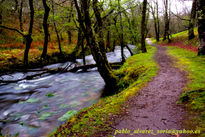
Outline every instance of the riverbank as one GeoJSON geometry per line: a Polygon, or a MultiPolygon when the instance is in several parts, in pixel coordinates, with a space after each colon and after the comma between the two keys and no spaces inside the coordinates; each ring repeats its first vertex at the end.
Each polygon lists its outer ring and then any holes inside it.
{"type": "Polygon", "coordinates": [[[120,81],[121,92],[115,95],[105,98],[101,98],[99,102],[89,107],[82,110],[78,113],[72,117],[64,124],[50,134],[50,136],[67,136],[65,135],[74,136],[104,136],[105,133],[112,133],[113,127],[112,129],[112,124],[117,117],[126,113],[126,106],[124,105],[130,97],[137,96],[139,90],[146,85],[147,82],[152,80],[152,78],[156,75],[158,70],[158,66],[153,59],[156,49],[155,47],[148,46],[148,53],[141,53],[133,56],[127,59],[124,65],[118,70],[114,72],[118,77],[123,77],[120,81]]]}

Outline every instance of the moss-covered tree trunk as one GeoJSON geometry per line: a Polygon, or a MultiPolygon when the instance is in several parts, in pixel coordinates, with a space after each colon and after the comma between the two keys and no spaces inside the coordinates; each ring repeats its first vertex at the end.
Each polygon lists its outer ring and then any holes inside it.
{"type": "Polygon", "coordinates": [[[199,55],[205,55],[205,0],[198,0],[198,27],[199,39],[198,54],[199,55]]]}
{"type": "MultiPolygon", "coordinates": [[[[107,93],[105,94],[111,94],[117,91],[118,90],[117,85],[117,80],[116,76],[112,73],[112,70],[108,62],[107,58],[103,52],[105,51],[101,51],[102,47],[100,49],[100,46],[98,42],[98,38],[97,38],[94,30],[92,26],[91,19],[89,11],[90,7],[90,1],[88,0],[83,0],[85,1],[81,2],[81,5],[79,8],[77,0],[74,0],[76,9],[77,9],[78,17],[79,22],[82,29],[86,38],[87,43],[91,50],[93,57],[96,62],[98,69],[99,72],[101,76],[104,80],[106,85],[107,91],[106,89],[107,93]],[[81,12],[82,9],[82,14],[81,12]],[[81,15],[83,14],[84,16],[81,15]],[[81,10],[80,8],[81,7],[81,10]]],[[[95,0],[93,2],[93,7],[96,8],[98,8],[94,6],[98,6],[98,2],[99,1],[95,0]]],[[[100,21],[101,18],[97,15],[96,19],[98,22],[99,27],[102,20],[100,21]]],[[[99,9],[94,9],[94,13],[95,11],[99,9]]],[[[94,14],[99,14],[97,13],[96,13],[94,14]]],[[[102,40],[102,38],[99,39],[102,40]]],[[[96,11],[98,12],[100,11],[96,11]]],[[[98,36],[100,36],[99,34],[98,36]]]]}
{"type": "Polygon", "coordinates": [[[188,39],[190,40],[194,38],[195,37],[194,32],[194,25],[196,17],[196,0],[193,0],[192,8],[191,13],[190,22],[189,20],[188,34],[188,39]]]}
{"type": "Polygon", "coordinates": [[[110,26],[110,21],[108,19],[108,28],[106,38],[106,51],[108,51],[108,49],[111,49],[111,43],[110,45],[111,41],[111,34],[109,26],[110,26]]]}
{"type": "Polygon", "coordinates": [[[147,0],[144,0],[143,3],[142,15],[141,26],[141,47],[142,53],[143,53],[147,52],[145,43],[145,39],[146,27],[146,11],[147,7],[146,9],[147,5],[147,0]]]}
{"type": "Polygon", "coordinates": [[[49,13],[50,9],[47,4],[46,1],[47,0],[42,0],[45,12],[44,13],[43,25],[44,33],[44,42],[43,51],[41,57],[41,58],[45,58],[47,54],[47,50],[48,40],[49,35],[48,26],[47,20],[48,20],[49,13]]]}

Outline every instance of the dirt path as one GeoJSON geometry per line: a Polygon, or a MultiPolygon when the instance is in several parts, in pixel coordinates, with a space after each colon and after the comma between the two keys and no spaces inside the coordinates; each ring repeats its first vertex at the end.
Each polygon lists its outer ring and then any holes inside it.
{"type": "MultiPolygon", "coordinates": [[[[177,69],[172,66],[173,60],[166,52],[166,48],[154,45],[151,45],[157,47],[157,51],[155,57],[155,59],[159,65],[160,69],[157,76],[153,80],[152,82],[149,82],[147,86],[143,89],[142,89],[137,97],[133,97],[129,102],[129,107],[128,114],[120,119],[118,119],[114,128],[120,130],[125,129],[130,130],[130,133],[133,133],[134,130],[153,130],[153,133],[156,134],[157,130],[176,129],[183,129],[182,124],[183,119],[185,115],[185,110],[181,106],[176,104],[177,101],[182,92],[183,87],[185,86],[187,81],[184,73],[177,69]]],[[[134,134],[116,134],[115,137],[127,137],[131,136],[144,137],[149,137],[153,136],[162,137],[176,137],[175,135],[165,134],[159,134],[155,135],[147,134],[141,134],[138,133],[134,134]]],[[[113,135],[116,133],[118,132],[114,130],[113,135]]],[[[179,135],[181,137],[184,135],[179,135]]]]}

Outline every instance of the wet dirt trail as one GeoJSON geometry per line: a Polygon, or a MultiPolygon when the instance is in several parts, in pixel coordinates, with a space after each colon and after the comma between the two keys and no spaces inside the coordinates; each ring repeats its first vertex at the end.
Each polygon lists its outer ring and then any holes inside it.
{"type": "MultiPolygon", "coordinates": [[[[176,129],[181,130],[179,129],[183,129],[183,123],[185,115],[185,109],[181,106],[176,104],[180,95],[183,91],[184,86],[186,85],[187,81],[185,73],[172,66],[174,61],[166,52],[166,48],[161,46],[153,45],[148,39],[148,43],[153,46],[157,47],[157,51],[154,58],[160,67],[159,71],[157,75],[152,81],[147,84],[147,86],[140,91],[137,97],[134,97],[129,100],[128,103],[129,106],[127,114],[118,119],[115,124],[114,129],[121,130],[130,130],[130,133],[126,134],[116,134],[116,130],[113,133],[114,136],[119,137],[129,137],[133,136],[140,137],[170,137],[176,137],[176,135],[170,134],[157,134],[157,133],[157,130],[176,129]],[[156,135],[152,135],[151,131],[150,134],[143,134],[139,132],[132,133],[134,130],[138,131],[142,130],[153,130],[153,134],[156,134],[156,135]]],[[[185,135],[180,135],[181,137],[185,135]]]]}

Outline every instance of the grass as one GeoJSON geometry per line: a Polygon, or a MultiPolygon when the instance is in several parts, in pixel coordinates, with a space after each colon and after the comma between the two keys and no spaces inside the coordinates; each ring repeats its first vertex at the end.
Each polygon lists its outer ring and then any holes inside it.
{"type": "MultiPolygon", "coordinates": [[[[193,120],[192,118],[192,123],[195,123],[197,127],[195,128],[201,130],[201,132],[205,132],[205,76],[205,56],[197,56],[197,54],[189,51],[178,48],[172,47],[168,47],[168,50],[169,54],[177,58],[179,60],[176,64],[177,67],[187,72],[189,81],[185,89],[186,92],[181,95],[180,100],[181,103],[186,103],[187,108],[189,109],[191,113],[196,115],[195,116],[193,120]]],[[[205,133],[201,135],[201,137],[205,137],[205,133]]]]}
{"type": "Polygon", "coordinates": [[[124,65],[118,70],[114,72],[120,79],[119,85],[121,88],[121,92],[112,96],[101,98],[98,103],[84,109],[79,112],[75,115],[70,118],[65,124],[61,126],[50,134],[50,136],[67,136],[65,135],[74,136],[92,136],[98,134],[103,134],[104,132],[112,134],[112,130],[111,126],[113,121],[115,117],[123,112],[125,107],[124,105],[127,100],[131,97],[136,95],[141,88],[145,86],[147,82],[151,80],[157,73],[158,67],[153,58],[154,52],[155,54],[156,48],[154,47],[148,47],[148,53],[143,53],[135,55],[127,59],[124,65]]]}
{"type": "Polygon", "coordinates": [[[192,51],[196,51],[199,43],[198,42],[198,32],[196,27],[194,30],[195,37],[191,40],[188,39],[188,30],[184,31],[174,34],[171,35],[171,43],[168,43],[168,40],[163,41],[163,37],[162,39],[161,37],[159,42],[156,41],[156,39],[152,38],[152,42],[159,45],[166,46],[164,45],[169,46],[177,46],[183,48],[188,48],[192,51]]]}

